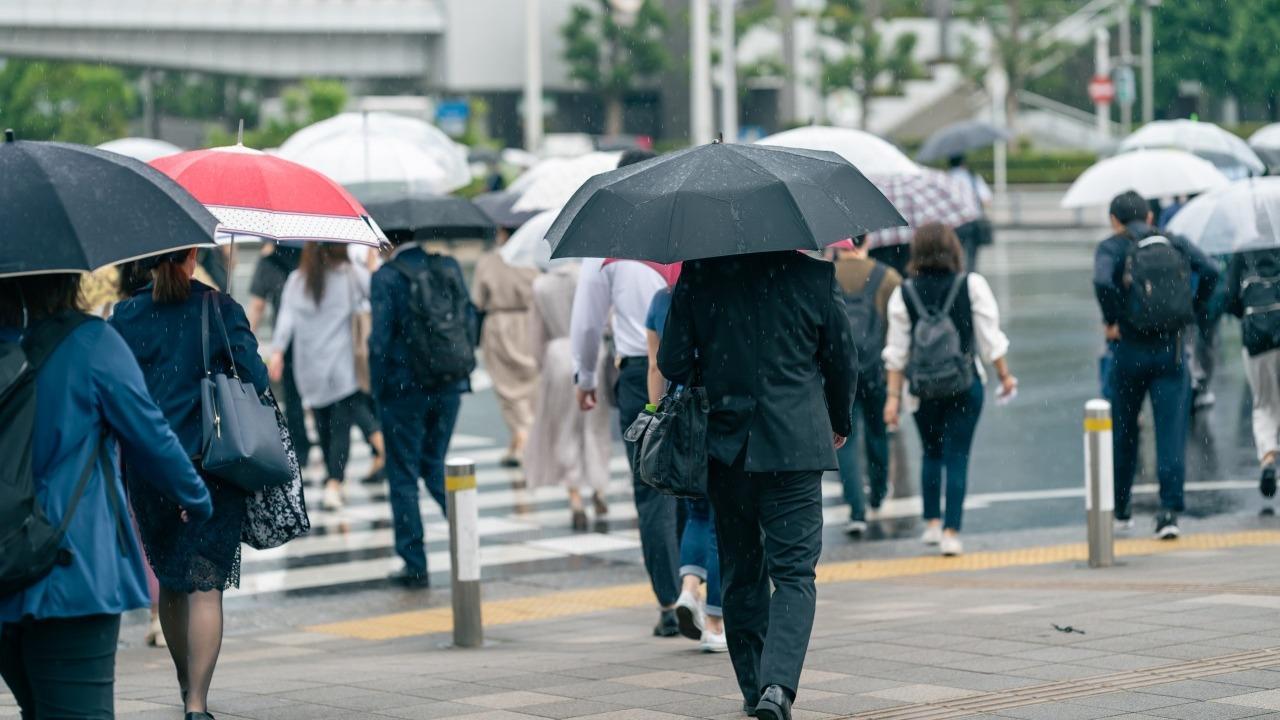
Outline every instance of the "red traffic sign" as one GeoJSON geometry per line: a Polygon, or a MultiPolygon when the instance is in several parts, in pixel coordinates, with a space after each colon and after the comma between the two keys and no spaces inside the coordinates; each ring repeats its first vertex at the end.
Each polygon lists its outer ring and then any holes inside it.
{"type": "Polygon", "coordinates": [[[1111,103],[1115,96],[1115,85],[1109,77],[1105,76],[1095,76],[1090,81],[1088,85],[1088,93],[1091,100],[1096,104],[1107,104],[1111,103]]]}

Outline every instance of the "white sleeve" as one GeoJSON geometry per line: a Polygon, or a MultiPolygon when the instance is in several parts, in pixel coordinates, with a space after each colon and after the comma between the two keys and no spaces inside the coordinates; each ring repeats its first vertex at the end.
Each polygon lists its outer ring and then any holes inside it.
{"type": "Polygon", "coordinates": [[[911,322],[903,294],[903,289],[901,285],[893,291],[887,306],[888,324],[885,347],[881,355],[887,369],[893,371],[901,371],[905,369],[909,357],[910,347],[911,322]]]}
{"type": "Polygon", "coordinates": [[[984,277],[975,273],[969,273],[967,282],[972,314],[974,335],[981,358],[987,364],[1006,356],[1011,342],[1000,327],[999,309],[992,290],[984,277]]]}
{"type": "Polygon", "coordinates": [[[296,323],[296,307],[301,298],[302,293],[300,272],[294,271],[289,276],[282,291],[280,307],[278,308],[272,334],[271,346],[273,350],[284,353],[288,351],[296,323]]]}
{"type": "Polygon", "coordinates": [[[974,183],[979,201],[984,205],[989,205],[993,199],[992,191],[986,182],[980,174],[973,173],[974,183]]]}
{"type": "Polygon", "coordinates": [[[573,301],[570,331],[571,346],[578,387],[584,390],[592,390],[596,388],[597,363],[611,303],[609,281],[603,270],[601,259],[589,259],[583,263],[573,301]]]}

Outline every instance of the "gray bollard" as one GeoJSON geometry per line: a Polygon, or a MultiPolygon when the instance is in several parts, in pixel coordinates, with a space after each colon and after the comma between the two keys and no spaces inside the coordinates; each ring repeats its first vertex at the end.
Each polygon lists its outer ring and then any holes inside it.
{"type": "Polygon", "coordinates": [[[1088,530],[1088,563],[1091,568],[1108,567],[1114,565],[1114,479],[1111,408],[1107,400],[1093,399],[1086,404],[1084,424],[1085,474],[1085,501],[1088,530]]]}
{"type": "Polygon", "coordinates": [[[451,564],[451,588],[453,619],[453,644],[457,647],[479,647],[483,645],[481,602],[477,487],[474,461],[464,458],[451,458],[446,461],[446,482],[451,564]]]}

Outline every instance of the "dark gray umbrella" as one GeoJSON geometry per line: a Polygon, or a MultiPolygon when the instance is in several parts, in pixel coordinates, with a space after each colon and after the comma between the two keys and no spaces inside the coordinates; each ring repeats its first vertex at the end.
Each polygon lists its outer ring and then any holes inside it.
{"type": "Polygon", "coordinates": [[[473,198],[473,202],[499,227],[514,229],[519,227],[541,211],[515,211],[514,206],[521,196],[520,192],[505,190],[500,191],[484,193],[473,198]]]}
{"type": "Polygon", "coordinates": [[[713,143],[684,150],[594,176],[580,188],[557,218],[546,237],[553,249],[552,257],[598,257],[623,258],[666,263],[704,258],[775,251],[823,248],[842,239],[906,223],[894,207],[857,169],[835,153],[751,145],[713,143]]]}
{"type": "Polygon", "coordinates": [[[961,155],[969,151],[1011,139],[1011,135],[1005,130],[983,121],[964,121],[949,125],[932,134],[926,141],[917,156],[918,160],[925,163],[961,155]]]}
{"type": "Polygon", "coordinates": [[[179,249],[212,244],[218,220],[182,187],[159,171],[132,158],[86,146],[48,142],[15,141],[12,131],[6,131],[4,143],[0,143],[0,276],[92,271],[104,266],[179,249]]]}
{"type": "Polygon", "coordinates": [[[385,232],[411,232],[415,239],[493,238],[496,229],[494,223],[473,203],[465,198],[416,192],[399,191],[374,193],[364,196],[356,195],[370,215],[385,232]]]}

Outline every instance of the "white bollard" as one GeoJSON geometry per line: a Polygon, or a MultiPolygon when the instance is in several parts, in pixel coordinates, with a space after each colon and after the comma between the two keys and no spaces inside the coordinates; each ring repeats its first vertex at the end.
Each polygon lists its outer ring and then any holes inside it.
{"type": "Polygon", "coordinates": [[[1095,399],[1086,403],[1084,423],[1085,481],[1085,501],[1088,529],[1088,560],[1090,568],[1107,567],[1114,565],[1114,479],[1111,408],[1107,400],[1095,399]]]}
{"type": "Polygon", "coordinates": [[[451,587],[454,646],[470,648],[483,646],[481,605],[477,486],[474,461],[464,458],[451,458],[446,461],[446,482],[451,562],[451,587]]]}

